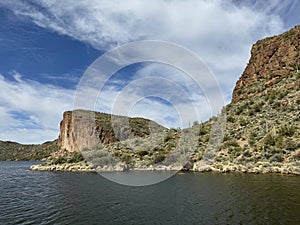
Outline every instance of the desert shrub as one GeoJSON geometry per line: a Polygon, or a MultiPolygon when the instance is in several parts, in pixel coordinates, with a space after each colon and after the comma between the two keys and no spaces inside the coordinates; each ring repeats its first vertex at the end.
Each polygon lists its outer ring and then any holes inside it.
{"type": "Polygon", "coordinates": [[[265,146],[266,145],[274,146],[276,142],[276,140],[274,136],[270,134],[267,134],[264,138],[263,143],[264,141],[265,146]]]}
{"type": "Polygon", "coordinates": [[[300,148],[300,145],[298,145],[294,142],[290,140],[289,139],[286,143],[286,149],[291,151],[296,150],[299,146],[300,148]]]}
{"type": "Polygon", "coordinates": [[[222,145],[226,148],[229,147],[240,147],[236,140],[232,140],[228,141],[222,145]]]}
{"type": "Polygon", "coordinates": [[[223,138],[223,141],[228,141],[229,139],[229,135],[227,134],[225,134],[223,138]]]}
{"type": "Polygon", "coordinates": [[[62,164],[67,162],[67,158],[63,156],[59,156],[55,158],[54,157],[51,161],[51,164],[55,164],[54,165],[58,164],[62,164]]]}
{"type": "Polygon", "coordinates": [[[274,107],[272,108],[279,109],[281,106],[279,101],[275,101],[272,106],[274,107]]]}
{"type": "Polygon", "coordinates": [[[280,99],[284,98],[287,94],[287,92],[279,92],[278,95],[278,99],[280,99]]]}
{"type": "Polygon", "coordinates": [[[276,138],[276,146],[275,144],[276,148],[281,149],[283,149],[285,146],[285,144],[282,136],[280,136],[276,138]]]}
{"type": "Polygon", "coordinates": [[[154,156],[154,163],[156,164],[161,162],[164,161],[165,157],[166,159],[165,155],[160,153],[160,154],[154,156]]]}
{"type": "Polygon", "coordinates": [[[112,165],[116,162],[115,161],[114,157],[110,155],[105,155],[107,156],[103,156],[100,158],[95,158],[91,161],[93,164],[103,166],[108,165],[112,165]]]}
{"type": "Polygon", "coordinates": [[[248,112],[248,116],[253,116],[254,114],[254,110],[250,109],[248,112]]]}
{"type": "Polygon", "coordinates": [[[174,129],[170,129],[164,137],[164,141],[165,143],[174,138],[174,132],[176,132],[176,130],[174,129]]]}
{"type": "Polygon", "coordinates": [[[199,135],[204,135],[208,133],[208,131],[204,126],[200,126],[199,133],[199,135]]]}
{"type": "Polygon", "coordinates": [[[244,157],[248,157],[246,158],[251,157],[251,152],[250,154],[249,150],[245,150],[243,153],[244,157]]]}
{"type": "Polygon", "coordinates": [[[280,127],[278,133],[281,135],[285,136],[289,136],[289,137],[293,136],[296,130],[296,128],[295,127],[291,125],[292,126],[288,125],[284,125],[280,127]]]}
{"type": "Polygon", "coordinates": [[[84,161],[84,158],[82,154],[80,153],[82,152],[74,152],[73,154],[72,152],[67,161],[69,163],[75,163],[79,162],[84,161]]]}
{"type": "Polygon", "coordinates": [[[227,122],[229,122],[234,123],[235,121],[234,117],[230,116],[227,117],[227,122]]]}
{"type": "Polygon", "coordinates": [[[271,90],[273,91],[268,95],[266,96],[268,96],[268,100],[275,100],[276,98],[276,91],[275,90],[271,90]]]}
{"type": "Polygon", "coordinates": [[[131,154],[127,153],[123,153],[120,158],[121,160],[122,161],[128,164],[131,163],[131,157],[132,159],[131,154]]]}
{"type": "Polygon", "coordinates": [[[248,142],[251,147],[253,147],[256,141],[255,137],[252,132],[249,136],[248,142]]]}
{"type": "Polygon", "coordinates": [[[262,104],[260,103],[256,103],[258,104],[253,105],[253,110],[256,112],[260,112],[262,107],[262,104]]]}
{"type": "Polygon", "coordinates": [[[244,119],[241,119],[239,122],[241,126],[246,126],[248,122],[244,119]]]}
{"type": "Polygon", "coordinates": [[[137,150],[137,155],[141,157],[146,156],[144,155],[148,155],[149,152],[146,150],[139,150],[138,152],[137,150]]]}

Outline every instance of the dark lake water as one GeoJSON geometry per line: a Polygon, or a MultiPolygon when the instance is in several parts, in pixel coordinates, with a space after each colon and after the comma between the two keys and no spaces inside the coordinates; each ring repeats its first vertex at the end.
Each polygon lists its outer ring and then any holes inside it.
{"type": "Polygon", "coordinates": [[[287,225],[300,224],[300,177],[294,176],[268,175],[234,174],[195,173],[178,174],[163,182],[154,185],[139,187],[125,186],[114,183],[97,174],[53,172],[32,172],[27,169],[33,163],[27,162],[0,162],[0,224],[101,224],[105,225],[112,224],[164,224],[263,224],[282,224],[287,225]]]}

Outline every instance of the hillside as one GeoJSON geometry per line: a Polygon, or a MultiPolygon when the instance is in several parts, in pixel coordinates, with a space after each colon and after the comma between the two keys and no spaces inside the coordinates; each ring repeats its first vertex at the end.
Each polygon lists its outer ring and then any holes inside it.
{"type": "Polygon", "coordinates": [[[58,149],[57,140],[53,141],[51,141],[38,145],[25,145],[14,142],[6,141],[0,141],[0,160],[4,161],[9,160],[42,160],[48,158],[52,153],[57,151],[58,149]]]}
{"type": "MultiPolygon", "coordinates": [[[[232,102],[224,108],[227,115],[226,131],[224,136],[224,140],[212,163],[212,168],[222,170],[234,170],[256,172],[295,172],[300,173],[300,73],[300,25],[291,30],[280,35],[261,40],[254,44],[251,51],[251,57],[245,70],[237,83],[233,93],[232,102]]],[[[205,137],[202,136],[199,141],[200,152],[205,150],[205,137]]],[[[209,129],[208,123],[202,125],[209,129]]]]}

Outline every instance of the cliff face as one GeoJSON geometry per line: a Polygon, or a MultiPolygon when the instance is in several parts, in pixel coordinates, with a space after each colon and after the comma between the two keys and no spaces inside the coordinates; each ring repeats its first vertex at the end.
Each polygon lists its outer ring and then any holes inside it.
{"type": "Polygon", "coordinates": [[[58,140],[58,145],[60,146],[61,150],[65,150],[69,152],[77,152],[82,148],[92,146],[98,144],[98,137],[97,139],[98,134],[95,126],[92,126],[92,114],[89,112],[80,111],[74,112],[68,111],[63,113],[63,119],[60,124],[60,132],[58,140]],[[91,121],[87,121],[88,118],[91,121]]]}
{"type": "Polygon", "coordinates": [[[85,148],[90,148],[98,144],[110,144],[118,141],[127,139],[130,137],[143,137],[149,135],[151,131],[151,128],[164,130],[165,128],[154,122],[143,118],[130,118],[123,116],[114,116],[109,114],[83,110],[76,110],[74,111],[68,111],[63,113],[63,119],[60,124],[60,132],[58,140],[58,144],[62,151],[73,152],[79,151],[85,148]]]}
{"type": "MultiPolygon", "coordinates": [[[[237,82],[233,92],[232,101],[233,103],[245,98],[264,95],[269,91],[271,91],[272,86],[279,82],[292,72],[300,70],[300,26],[296,26],[296,27],[280,35],[261,40],[254,44],[251,51],[251,57],[241,77],[237,82]],[[256,83],[262,81],[262,88],[255,90],[250,86],[255,86],[256,83]]],[[[295,82],[287,85],[286,88],[290,88],[293,86],[299,85],[299,80],[295,82]]]]}

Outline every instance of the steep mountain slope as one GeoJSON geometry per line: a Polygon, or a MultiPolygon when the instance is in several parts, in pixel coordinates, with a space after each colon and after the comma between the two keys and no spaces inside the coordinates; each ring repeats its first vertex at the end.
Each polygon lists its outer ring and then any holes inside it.
{"type": "MultiPolygon", "coordinates": [[[[254,44],[251,51],[251,57],[247,66],[241,77],[237,82],[233,95],[232,102],[226,106],[227,119],[226,130],[223,142],[212,163],[212,168],[227,171],[234,170],[256,172],[269,172],[300,173],[300,70],[300,26],[298,26],[283,34],[261,40],[254,44]]],[[[199,145],[204,147],[206,142],[201,136],[199,145]]],[[[208,129],[208,124],[202,125],[208,129]]]]}

